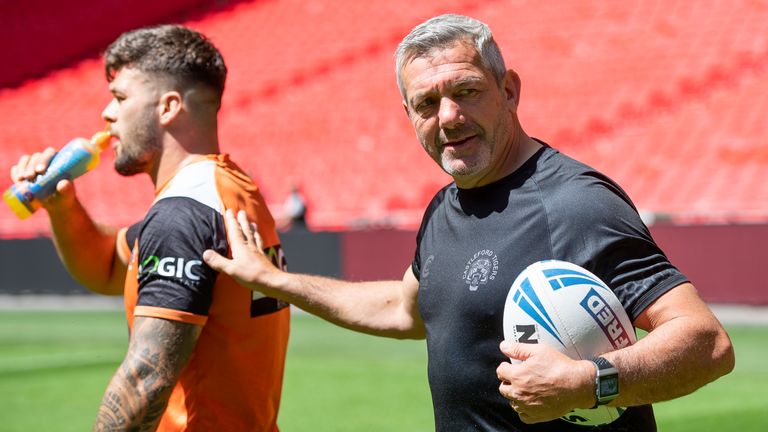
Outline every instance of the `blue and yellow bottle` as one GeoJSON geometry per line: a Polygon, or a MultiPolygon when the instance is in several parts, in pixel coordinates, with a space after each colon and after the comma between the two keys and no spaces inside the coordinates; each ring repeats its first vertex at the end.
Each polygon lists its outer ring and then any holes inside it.
{"type": "Polygon", "coordinates": [[[2,194],[4,200],[15,214],[21,219],[25,219],[42,206],[41,202],[56,192],[56,185],[63,179],[71,180],[80,176],[94,168],[98,165],[100,152],[109,146],[111,134],[106,130],[95,133],[90,140],[83,138],[76,138],[72,140],[59,151],[51,161],[45,173],[40,174],[32,181],[24,181],[13,185],[2,194]]]}

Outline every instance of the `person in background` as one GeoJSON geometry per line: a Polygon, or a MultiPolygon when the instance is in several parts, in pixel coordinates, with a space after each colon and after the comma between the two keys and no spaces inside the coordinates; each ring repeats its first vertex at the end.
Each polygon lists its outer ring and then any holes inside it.
{"type": "Polygon", "coordinates": [[[307,230],[306,218],[307,208],[306,200],[297,185],[292,185],[290,194],[289,194],[283,204],[284,229],[289,230],[307,230]]]}

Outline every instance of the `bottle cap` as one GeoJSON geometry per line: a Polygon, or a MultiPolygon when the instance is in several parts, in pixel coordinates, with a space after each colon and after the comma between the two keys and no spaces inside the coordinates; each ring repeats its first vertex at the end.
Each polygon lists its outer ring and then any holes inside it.
{"type": "Polygon", "coordinates": [[[101,150],[105,150],[109,146],[111,135],[110,131],[104,130],[105,131],[100,131],[96,133],[92,136],[90,141],[97,146],[101,150]]]}
{"type": "Polygon", "coordinates": [[[25,219],[31,215],[33,211],[23,204],[19,198],[13,191],[13,187],[5,191],[3,195],[3,199],[14,213],[20,219],[25,219]]]}

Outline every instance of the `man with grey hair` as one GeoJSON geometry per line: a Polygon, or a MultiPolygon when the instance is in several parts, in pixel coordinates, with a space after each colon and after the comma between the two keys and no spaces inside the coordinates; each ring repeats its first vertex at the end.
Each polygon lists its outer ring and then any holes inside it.
{"type": "Polygon", "coordinates": [[[627,195],[607,177],[524,133],[517,115],[521,84],[517,73],[507,69],[487,25],[468,17],[443,14],[416,27],[397,48],[397,76],[405,110],[424,149],[455,181],[438,192],[427,208],[418,234],[415,258],[401,281],[351,282],[284,272],[273,266],[261,251],[261,240],[244,214],[225,213],[233,256],[231,261],[210,250],[203,257],[212,268],[228,273],[245,286],[286,301],[344,327],[371,334],[399,338],[427,338],[428,371],[437,431],[563,431],[584,429],[559,419],[575,408],[591,408],[601,402],[628,408],[618,420],[594,430],[609,431],[656,431],[651,403],[683,396],[731,371],[735,359],[728,335],[698,295],[692,284],[671,264],[653,240],[627,195]],[[594,272],[612,288],[636,326],[649,332],[639,343],[602,355],[619,374],[620,393],[598,394],[596,378],[599,366],[589,360],[574,360],[547,346],[503,342],[502,318],[505,299],[515,277],[531,263],[554,259],[572,262],[594,272]],[[508,358],[522,361],[511,365],[508,358]]]}

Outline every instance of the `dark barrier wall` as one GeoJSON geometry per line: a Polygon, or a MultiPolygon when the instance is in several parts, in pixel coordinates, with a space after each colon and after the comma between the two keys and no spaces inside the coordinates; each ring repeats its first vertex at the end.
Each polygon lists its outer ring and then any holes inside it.
{"type": "MultiPolygon", "coordinates": [[[[90,292],[72,279],[58,259],[55,249],[49,237],[19,240],[0,240],[0,294],[57,294],[72,295],[90,292]]],[[[290,271],[315,274],[332,277],[340,277],[344,275],[341,262],[340,240],[341,236],[337,233],[311,233],[307,231],[296,231],[280,235],[290,271]]]]}
{"type": "MultiPolygon", "coordinates": [[[[670,258],[692,281],[706,301],[714,303],[728,303],[768,305],[768,284],[761,271],[764,266],[768,266],[768,224],[762,225],[686,226],[655,226],[651,228],[654,237],[670,258]]],[[[290,271],[356,280],[400,279],[413,258],[415,246],[415,231],[377,230],[375,231],[329,232],[314,233],[305,231],[282,233],[281,237],[290,271]]],[[[0,240],[0,294],[48,293],[79,294],[87,292],[67,274],[58,260],[50,239],[0,240]]]]}
{"type": "MultiPolygon", "coordinates": [[[[674,265],[686,274],[706,301],[713,303],[768,304],[768,280],[763,276],[761,269],[768,266],[768,224],[753,225],[691,226],[659,225],[651,227],[652,234],[674,265]]],[[[368,232],[350,232],[342,234],[343,270],[344,276],[356,280],[387,279],[400,279],[406,267],[412,260],[415,247],[415,233],[400,231],[372,231],[368,232]]]]}
{"type": "Polygon", "coordinates": [[[768,304],[768,282],[762,270],[768,268],[768,225],[679,226],[666,226],[662,225],[651,228],[655,239],[673,263],[691,279],[703,298],[709,302],[720,303],[768,304]]]}
{"type": "Polygon", "coordinates": [[[413,260],[416,243],[416,233],[411,231],[393,230],[378,230],[372,231],[348,232],[341,234],[341,246],[344,278],[350,280],[388,280],[393,279],[402,280],[404,273],[413,260]]]}
{"type": "Polygon", "coordinates": [[[70,277],[59,260],[50,238],[37,238],[21,240],[0,240],[0,294],[81,294],[88,291],[70,277]]]}
{"type": "Polygon", "coordinates": [[[285,253],[288,270],[293,272],[313,274],[337,278],[344,276],[341,260],[342,256],[340,245],[341,237],[338,233],[326,232],[312,232],[304,230],[299,230],[280,234],[281,243],[285,253]]]}

